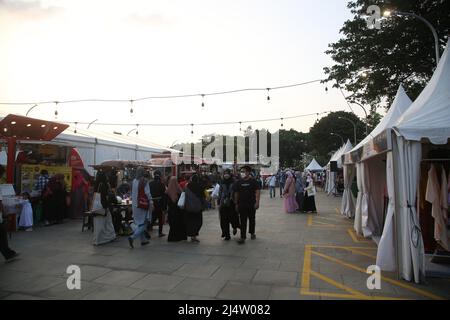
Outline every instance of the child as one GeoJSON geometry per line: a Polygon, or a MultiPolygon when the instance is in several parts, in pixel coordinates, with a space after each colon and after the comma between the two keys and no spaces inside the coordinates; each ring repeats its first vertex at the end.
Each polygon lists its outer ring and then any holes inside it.
{"type": "Polygon", "coordinates": [[[27,231],[32,231],[33,221],[33,212],[30,200],[30,196],[28,192],[23,192],[22,195],[23,200],[21,201],[22,207],[22,209],[19,220],[19,227],[23,228],[27,231]]]}

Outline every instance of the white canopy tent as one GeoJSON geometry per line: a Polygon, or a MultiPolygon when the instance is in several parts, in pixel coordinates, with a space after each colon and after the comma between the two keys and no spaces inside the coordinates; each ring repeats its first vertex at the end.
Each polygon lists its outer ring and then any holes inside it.
{"type": "Polygon", "coordinates": [[[335,186],[336,172],[331,172],[330,163],[334,161],[337,163],[337,167],[341,170],[343,166],[342,159],[342,155],[350,151],[353,147],[349,139],[347,142],[338,149],[332,156],[326,167],[327,167],[326,176],[327,176],[325,190],[326,191],[328,195],[332,193],[335,188],[335,186]]]}
{"type": "Polygon", "coordinates": [[[402,85],[399,85],[396,96],[388,112],[370,134],[366,137],[348,153],[360,153],[360,162],[355,165],[351,163],[344,164],[344,182],[345,188],[341,206],[341,213],[348,217],[355,217],[354,227],[357,233],[367,236],[375,235],[378,236],[382,234],[382,206],[383,197],[378,196],[375,200],[372,195],[376,192],[370,192],[370,188],[376,188],[381,196],[385,193],[384,186],[386,183],[386,168],[382,160],[372,158],[377,154],[374,150],[374,140],[381,136],[384,137],[385,132],[393,126],[412,103],[411,99],[407,95],[402,85]],[[351,192],[351,185],[356,173],[357,177],[358,189],[358,195],[354,206],[355,200],[351,192]]]}
{"type": "MultiPolygon", "coordinates": [[[[436,145],[445,145],[449,148],[450,129],[450,39],[439,63],[430,81],[411,107],[404,113],[393,127],[394,132],[393,139],[392,154],[395,202],[396,245],[399,273],[405,280],[419,282],[425,273],[425,262],[423,241],[420,229],[419,219],[415,204],[418,196],[418,186],[423,147],[430,143],[436,145]]],[[[393,230],[384,230],[386,236],[393,237],[393,230]]]]}
{"type": "Polygon", "coordinates": [[[315,158],[313,158],[313,159],[310,163],[305,169],[305,171],[317,172],[318,171],[323,171],[323,169],[321,165],[317,162],[315,158]]]}
{"type": "Polygon", "coordinates": [[[136,160],[143,161],[150,160],[152,154],[160,154],[165,151],[178,152],[178,151],[161,146],[136,137],[130,137],[109,133],[92,130],[88,130],[77,128],[76,134],[73,129],[69,128],[66,133],[58,135],[53,141],[60,142],[69,144],[76,148],[82,159],[85,165],[85,169],[92,175],[94,171],[91,165],[99,164],[107,160],[136,160]]]}

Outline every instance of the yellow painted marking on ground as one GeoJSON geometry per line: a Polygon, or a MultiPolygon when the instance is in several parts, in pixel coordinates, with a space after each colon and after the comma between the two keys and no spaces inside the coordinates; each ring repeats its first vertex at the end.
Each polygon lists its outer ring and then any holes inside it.
{"type": "Polygon", "coordinates": [[[342,249],[346,249],[351,250],[349,249],[367,250],[377,250],[377,248],[375,247],[365,247],[349,246],[345,246],[327,245],[311,245],[311,247],[320,248],[325,248],[342,249]]]}
{"type": "Polygon", "coordinates": [[[358,243],[371,243],[371,241],[369,240],[362,240],[358,239],[358,237],[354,231],[353,229],[349,228],[347,231],[350,236],[351,237],[353,242],[358,243]]]}
{"type": "MultiPolygon", "coordinates": [[[[396,285],[408,290],[416,293],[423,296],[436,300],[445,300],[443,298],[428,292],[411,286],[396,280],[382,276],[381,275],[381,279],[392,284],[396,285]]],[[[356,266],[351,264],[330,256],[311,250],[311,253],[322,257],[323,258],[331,261],[346,267],[367,274],[365,269],[356,266]]]]}
{"type": "Polygon", "coordinates": [[[305,245],[304,260],[304,262],[302,274],[302,287],[305,286],[308,288],[310,287],[310,280],[311,260],[311,246],[309,245],[305,245]]]}
{"type": "Polygon", "coordinates": [[[356,253],[360,255],[366,256],[367,257],[372,258],[376,260],[377,257],[374,255],[372,255],[362,251],[354,249],[349,249],[349,251],[356,253]]]}
{"type": "Polygon", "coordinates": [[[359,291],[355,290],[336,281],[312,270],[311,271],[311,275],[312,275],[329,284],[340,289],[348,292],[352,294],[355,299],[368,299],[371,297],[366,295],[359,291]]]}
{"type": "Polygon", "coordinates": [[[312,226],[313,220],[311,215],[309,215],[308,218],[308,226],[312,226]]]}

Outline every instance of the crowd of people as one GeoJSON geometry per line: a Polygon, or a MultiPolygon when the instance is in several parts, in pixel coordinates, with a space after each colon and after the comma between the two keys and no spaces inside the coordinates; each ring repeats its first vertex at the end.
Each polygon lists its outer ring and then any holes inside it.
{"type": "Polygon", "coordinates": [[[128,237],[129,246],[133,249],[137,240],[142,245],[148,245],[153,227],[157,223],[159,237],[164,237],[163,228],[165,224],[165,211],[167,215],[169,227],[168,242],[189,240],[194,243],[201,242],[198,238],[203,224],[203,211],[208,208],[208,197],[213,198],[217,203],[219,211],[219,220],[224,240],[231,240],[231,228],[234,236],[240,228],[239,244],[245,243],[247,236],[247,225],[251,239],[255,239],[255,221],[256,211],[259,207],[260,192],[261,186],[249,166],[244,166],[241,170],[239,176],[233,177],[231,170],[225,170],[220,181],[216,182],[217,194],[210,196],[207,189],[213,186],[201,175],[195,173],[188,177],[183,177],[180,181],[174,176],[169,177],[163,181],[160,171],[153,172],[153,179],[150,179],[150,175],[143,167],[139,167],[129,189],[124,181],[118,188],[112,188],[107,175],[100,170],[97,174],[95,185],[95,192],[100,199],[101,207],[94,216],[94,244],[99,245],[116,240],[120,230],[121,218],[113,208],[118,195],[124,196],[123,192],[128,191],[131,196],[132,218],[134,225],[134,230],[128,237]]]}
{"type": "Polygon", "coordinates": [[[278,184],[280,192],[280,197],[284,199],[284,208],[286,213],[302,212],[303,213],[317,213],[315,202],[316,188],[317,183],[322,183],[324,178],[319,174],[314,174],[310,172],[301,172],[288,169],[284,170],[280,170],[277,174],[270,175],[266,180],[266,183],[269,188],[269,195],[271,199],[276,197],[276,189],[278,184]]]}

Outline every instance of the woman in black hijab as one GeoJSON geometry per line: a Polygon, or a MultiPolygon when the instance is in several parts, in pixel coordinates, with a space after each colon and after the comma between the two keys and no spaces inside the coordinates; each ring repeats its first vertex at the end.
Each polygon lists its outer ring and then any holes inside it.
{"type": "Polygon", "coordinates": [[[236,235],[239,224],[239,218],[235,210],[235,205],[233,201],[233,188],[234,180],[229,169],[224,171],[223,178],[220,184],[219,195],[218,200],[219,208],[220,224],[222,232],[222,237],[225,240],[230,240],[230,223],[233,229],[233,235],[236,235]]]}
{"type": "Polygon", "coordinates": [[[185,214],[186,230],[187,236],[191,237],[191,242],[199,242],[197,237],[202,226],[203,219],[202,214],[205,207],[205,202],[204,187],[201,183],[199,178],[197,174],[194,174],[191,178],[185,189],[185,214]]]}

